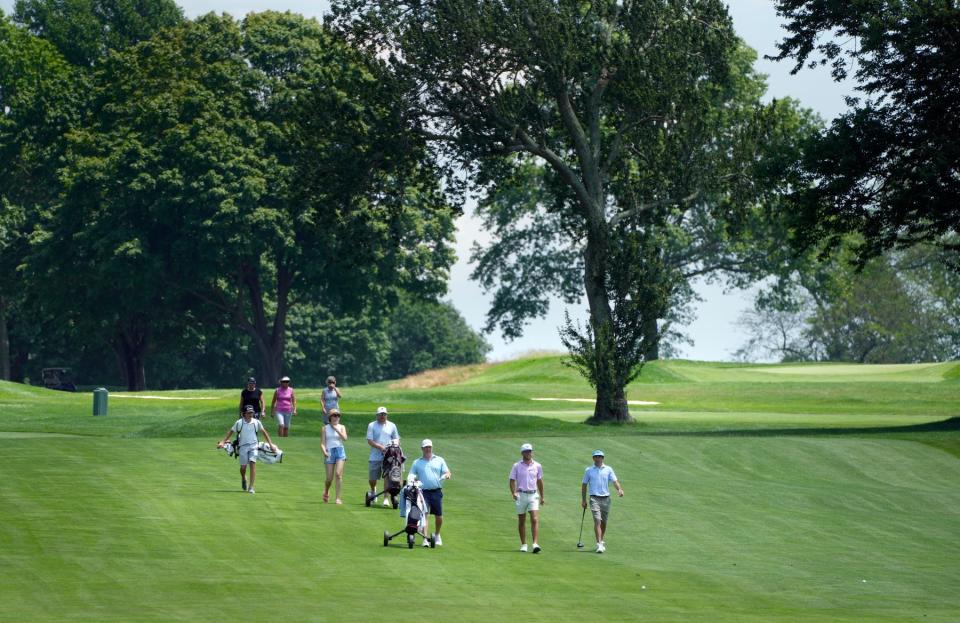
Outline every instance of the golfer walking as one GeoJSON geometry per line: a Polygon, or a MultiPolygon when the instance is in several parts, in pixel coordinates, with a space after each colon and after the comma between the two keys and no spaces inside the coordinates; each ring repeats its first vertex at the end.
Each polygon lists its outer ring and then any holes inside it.
{"type": "Polygon", "coordinates": [[[233,433],[237,433],[239,442],[238,454],[240,465],[240,470],[242,482],[242,489],[254,495],[255,469],[258,453],[257,447],[258,443],[258,433],[262,432],[273,450],[277,452],[277,447],[272,441],[266,429],[259,420],[253,419],[254,407],[249,405],[244,410],[243,417],[237,420],[228,430],[223,440],[218,443],[217,447],[222,448],[226,446],[233,433]],[[248,463],[250,467],[250,474],[249,489],[246,474],[248,463]]]}
{"type": "Polygon", "coordinates": [[[603,553],[605,549],[605,535],[611,502],[611,496],[607,485],[612,482],[617,490],[619,497],[623,497],[624,491],[612,468],[604,464],[604,454],[602,450],[595,450],[592,455],[594,464],[586,469],[583,477],[581,489],[582,506],[585,510],[588,506],[587,496],[589,491],[589,506],[594,519],[594,527],[597,544],[596,553],[603,553]]]}
{"type": "MultiPolygon", "coordinates": [[[[376,419],[368,425],[366,437],[368,444],[371,448],[369,459],[369,470],[368,479],[371,493],[375,495],[377,482],[383,475],[383,463],[385,447],[395,440],[399,442],[399,434],[396,425],[388,420],[388,412],[386,407],[380,405],[376,412],[376,419]]],[[[392,507],[390,496],[384,496],[383,506],[392,507]]]]}
{"type": "Polygon", "coordinates": [[[532,535],[532,553],[539,553],[541,549],[538,543],[539,529],[539,506],[545,503],[543,492],[543,472],[541,464],[533,460],[533,448],[531,444],[525,442],[520,448],[522,459],[514,464],[509,475],[509,485],[511,493],[516,505],[516,510],[518,517],[518,530],[521,543],[520,552],[527,552],[526,527],[526,516],[529,512],[532,535]]]}
{"type": "MultiPolygon", "coordinates": [[[[431,439],[424,439],[421,444],[422,456],[415,460],[408,475],[408,480],[415,478],[422,483],[422,493],[428,509],[428,513],[435,515],[435,546],[442,546],[442,540],[440,534],[443,521],[443,510],[442,506],[443,490],[443,481],[451,478],[451,473],[443,458],[433,454],[433,447],[431,439]]],[[[425,532],[429,534],[428,523],[425,528],[425,532]]],[[[429,547],[429,543],[425,540],[423,545],[429,547]]]]}

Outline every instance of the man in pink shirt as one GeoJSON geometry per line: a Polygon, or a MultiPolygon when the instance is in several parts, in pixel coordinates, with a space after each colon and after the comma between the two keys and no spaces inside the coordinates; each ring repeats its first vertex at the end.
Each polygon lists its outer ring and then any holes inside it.
{"type": "Polygon", "coordinates": [[[545,503],[543,492],[543,472],[541,464],[533,460],[533,449],[531,444],[525,442],[521,447],[522,460],[514,464],[510,472],[509,483],[511,493],[516,503],[516,511],[518,515],[518,529],[521,543],[520,552],[527,552],[525,519],[528,512],[530,516],[533,542],[532,553],[539,553],[541,549],[538,543],[539,529],[539,506],[545,503]]]}

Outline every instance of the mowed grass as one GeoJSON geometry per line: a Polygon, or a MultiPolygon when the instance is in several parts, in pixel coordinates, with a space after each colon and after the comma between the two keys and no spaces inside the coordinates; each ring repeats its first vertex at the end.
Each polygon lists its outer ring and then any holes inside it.
{"type": "Polygon", "coordinates": [[[589,405],[532,402],[530,397],[589,397],[589,387],[551,356],[495,365],[453,385],[422,389],[391,389],[389,383],[344,389],[349,439],[344,507],[321,503],[323,483],[316,390],[300,389],[301,412],[283,446],[288,455],[282,465],[260,466],[255,497],[240,492],[237,463],[212,448],[234,418],[239,390],[151,393],[171,400],[111,396],[109,416],[91,417],[91,398],[0,383],[0,442],[6,450],[0,498],[0,621],[218,621],[229,620],[344,621],[407,617],[467,621],[567,621],[592,619],[650,621],[957,621],[960,615],[960,434],[956,366],[946,365],[891,369],[845,366],[841,383],[836,366],[747,366],[670,361],[648,366],[628,397],[662,402],[653,410],[633,409],[638,425],[593,428],[577,422],[590,413],[589,405]],[[430,436],[455,475],[446,488],[443,548],[406,550],[400,538],[384,549],[382,531],[401,529],[396,511],[363,506],[366,474],[365,426],[378,403],[389,405],[411,456],[421,437],[430,436]],[[520,554],[506,476],[522,441],[531,441],[545,469],[546,490],[540,555],[520,554]],[[579,551],[579,480],[594,448],[602,446],[628,494],[614,501],[606,555],[594,554],[588,517],[579,551]]]}

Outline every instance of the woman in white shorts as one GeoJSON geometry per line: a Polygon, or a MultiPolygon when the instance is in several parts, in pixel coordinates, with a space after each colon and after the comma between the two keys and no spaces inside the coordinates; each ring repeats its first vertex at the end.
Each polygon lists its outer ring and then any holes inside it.
{"type": "Polygon", "coordinates": [[[297,414],[296,398],[288,376],[283,376],[280,381],[280,386],[275,390],[271,404],[271,408],[276,418],[278,425],[278,436],[283,437],[288,436],[292,418],[297,414]]]}

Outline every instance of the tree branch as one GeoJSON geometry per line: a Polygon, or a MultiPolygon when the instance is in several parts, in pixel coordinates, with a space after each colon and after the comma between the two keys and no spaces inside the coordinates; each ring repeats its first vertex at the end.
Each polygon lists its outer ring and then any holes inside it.
{"type": "Polygon", "coordinates": [[[612,217],[609,224],[611,229],[616,227],[621,222],[649,209],[662,206],[683,203],[689,203],[696,199],[701,192],[698,190],[682,198],[668,198],[644,203],[625,211],[620,212],[612,217]]]}

